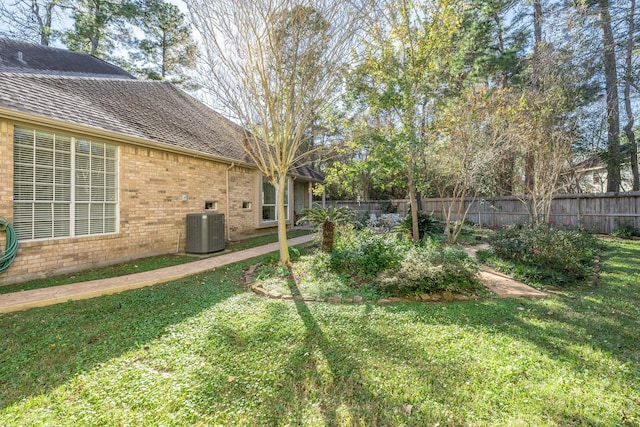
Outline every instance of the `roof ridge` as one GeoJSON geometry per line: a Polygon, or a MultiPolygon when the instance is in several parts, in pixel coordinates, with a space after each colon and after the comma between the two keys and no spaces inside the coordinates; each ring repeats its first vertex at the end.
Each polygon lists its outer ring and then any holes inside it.
{"type": "Polygon", "coordinates": [[[2,69],[13,69],[19,72],[27,72],[31,70],[44,73],[55,73],[82,72],[86,70],[94,70],[95,74],[108,74],[124,76],[132,79],[136,79],[130,72],[117,65],[97,56],[84,52],[69,50],[68,48],[56,47],[3,37],[0,37],[0,52],[2,69]]]}
{"type": "Polygon", "coordinates": [[[40,70],[26,69],[18,71],[13,67],[4,68],[0,65],[0,75],[26,76],[30,77],[41,78],[86,79],[101,80],[137,81],[142,81],[142,80],[122,75],[94,73],[70,72],[62,72],[46,70],[40,70]]]}

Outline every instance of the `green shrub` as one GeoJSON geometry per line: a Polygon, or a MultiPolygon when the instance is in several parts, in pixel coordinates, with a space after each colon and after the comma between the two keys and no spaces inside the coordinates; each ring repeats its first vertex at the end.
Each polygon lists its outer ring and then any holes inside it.
{"type": "Polygon", "coordinates": [[[402,260],[396,268],[387,272],[381,277],[380,284],[383,288],[391,288],[403,294],[427,293],[447,291],[458,292],[471,289],[478,284],[477,275],[477,266],[460,247],[448,245],[442,246],[440,242],[428,238],[423,245],[416,245],[409,248],[405,253],[402,260]]]}
{"type": "MultiPolygon", "coordinates": [[[[444,233],[444,228],[437,218],[430,214],[419,212],[418,215],[418,226],[420,239],[424,239],[428,235],[432,236],[444,233]]],[[[413,222],[411,214],[409,214],[397,225],[396,230],[407,234],[411,234],[413,229],[413,222]]]]}
{"type": "Polygon", "coordinates": [[[398,250],[398,246],[404,244],[403,240],[394,235],[386,233],[376,234],[370,229],[365,229],[358,231],[344,231],[340,233],[329,261],[330,269],[337,271],[347,271],[356,276],[363,277],[374,277],[382,271],[396,267],[402,258],[402,251],[398,250]]]}
{"type": "Polygon", "coordinates": [[[489,240],[493,253],[499,258],[549,271],[560,273],[565,276],[567,282],[581,281],[591,275],[598,247],[596,239],[582,227],[556,225],[552,223],[540,224],[514,224],[498,230],[489,240]]]}
{"type": "Polygon", "coordinates": [[[611,232],[610,236],[628,239],[635,236],[640,236],[640,231],[636,229],[631,223],[627,222],[620,222],[619,220],[615,220],[616,226],[611,232]]]}
{"type": "MultiPolygon", "coordinates": [[[[353,283],[371,283],[383,294],[395,293],[400,294],[408,294],[468,290],[477,284],[477,266],[461,248],[442,244],[437,240],[428,238],[420,244],[415,244],[401,235],[395,235],[391,233],[374,233],[370,228],[361,231],[341,232],[333,253],[318,256],[315,262],[316,271],[346,274],[355,279],[353,283]]],[[[319,276],[323,273],[315,273],[319,276]]]]}

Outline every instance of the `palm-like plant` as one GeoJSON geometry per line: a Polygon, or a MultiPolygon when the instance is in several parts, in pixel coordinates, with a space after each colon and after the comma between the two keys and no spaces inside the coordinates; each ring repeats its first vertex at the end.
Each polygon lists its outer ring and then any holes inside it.
{"type": "Polygon", "coordinates": [[[333,250],[335,234],[335,226],[341,224],[346,224],[352,222],[355,216],[353,210],[347,207],[336,208],[332,206],[325,209],[319,206],[309,209],[304,209],[301,213],[302,217],[298,220],[298,224],[304,222],[308,222],[317,228],[322,229],[322,237],[321,250],[328,253],[333,250]]]}

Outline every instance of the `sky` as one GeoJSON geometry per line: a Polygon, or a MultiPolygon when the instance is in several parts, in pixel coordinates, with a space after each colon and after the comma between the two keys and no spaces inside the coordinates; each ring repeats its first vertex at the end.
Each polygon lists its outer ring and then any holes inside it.
{"type": "Polygon", "coordinates": [[[167,0],[168,2],[173,4],[179,7],[184,14],[188,15],[188,10],[185,2],[181,0],[167,0]]]}

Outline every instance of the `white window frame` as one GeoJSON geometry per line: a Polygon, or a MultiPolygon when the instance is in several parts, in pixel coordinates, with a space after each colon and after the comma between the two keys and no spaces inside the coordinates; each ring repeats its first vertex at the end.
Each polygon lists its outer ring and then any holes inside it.
{"type": "MultiPolygon", "coordinates": [[[[260,186],[260,223],[263,224],[272,224],[277,223],[278,219],[278,211],[277,207],[278,193],[278,189],[273,186],[264,175],[261,175],[260,186]],[[275,198],[274,203],[265,203],[265,197],[264,186],[267,184],[274,187],[275,198]],[[264,207],[274,207],[274,219],[265,219],[264,214],[264,207]]],[[[286,221],[289,221],[290,216],[289,211],[291,191],[291,181],[289,177],[287,177],[287,187],[285,197],[285,203],[286,221]]]]}
{"type": "Polygon", "coordinates": [[[119,233],[119,151],[116,145],[60,133],[19,126],[14,126],[14,227],[20,241],[35,241],[114,234],[119,233]]]}

